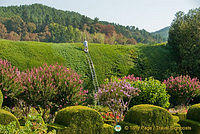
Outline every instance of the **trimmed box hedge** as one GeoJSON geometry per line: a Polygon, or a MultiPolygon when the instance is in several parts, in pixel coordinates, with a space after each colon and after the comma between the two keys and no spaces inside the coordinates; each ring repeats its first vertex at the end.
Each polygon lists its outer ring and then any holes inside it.
{"type": "Polygon", "coordinates": [[[198,104],[192,105],[189,109],[186,116],[188,120],[189,119],[195,121],[200,122],[200,103],[198,104]]]}
{"type": "Polygon", "coordinates": [[[127,122],[136,124],[140,126],[161,126],[165,127],[166,126],[170,126],[174,125],[174,120],[172,115],[165,109],[158,106],[151,105],[147,104],[141,104],[143,105],[138,105],[134,106],[128,111],[126,117],[125,115],[124,121],[127,122]]]}
{"type": "Polygon", "coordinates": [[[2,109],[0,109],[0,124],[3,125],[7,125],[12,122],[15,121],[16,123],[16,125],[19,129],[20,127],[20,125],[16,117],[11,113],[2,109]]]}
{"type": "Polygon", "coordinates": [[[147,104],[141,104],[143,105],[138,105],[134,106],[128,111],[126,116],[125,117],[124,122],[122,122],[118,123],[122,126],[122,131],[118,133],[123,134],[151,134],[149,133],[158,134],[182,134],[181,127],[177,122],[179,121],[179,117],[178,116],[174,116],[171,114],[165,109],[158,106],[151,105],[147,104]]]}
{"type": "Polygon", "coordinates": [[[102,116],[95,110],[91,108],[84,106],[71,106],[58,111],[58,112],[55,118],[55,119],[54,123],[63,127],[60,127],[60,129],[57,129],[57,133],[60,134],[74,134],[78,133],[85,134],[107,134],[114,133],[114,128],[111,126],[107,124],[104,124],[102,116]]]}

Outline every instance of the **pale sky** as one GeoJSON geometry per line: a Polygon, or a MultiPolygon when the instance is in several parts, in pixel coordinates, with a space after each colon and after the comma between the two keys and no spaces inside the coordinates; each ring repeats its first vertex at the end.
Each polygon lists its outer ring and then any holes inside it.
{"type": "Polygon", "coordinates": [[[101,20],[112,22],[123,25],[130,25],[138,27],[140,29],[144,29],[151,32],[158,30],[170,25],[173,19],[176,12],[181,11],[187,12],[191,9],[195,8],[200,7],[200,0],[0,0],[0,6],[21,5],[38,3],[42,4],[59,9],[63,10],[74,11],[87,16],[93,19],[97,17],[101,20]]]}

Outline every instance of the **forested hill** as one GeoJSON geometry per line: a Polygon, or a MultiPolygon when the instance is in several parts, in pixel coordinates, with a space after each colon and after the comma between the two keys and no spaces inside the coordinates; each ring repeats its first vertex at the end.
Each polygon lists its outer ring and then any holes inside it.
{"type": "Polygon", "coordinates": [[[39,4],[34,4],[32,5],[13,6],[5,7],[0,7],[0,38],[8,39],[13,40],[37,41],[52,42],[80,42],[86,37],[88,41],[96,43],[119,44],[131,44],[142,43],[149,44],[161,42],[164,40],[160,36],[156,35],[155,36],[144,30],[140,30],[133,26],[124,26],[99,20],[98,18],[92,19],[88,17],[75,12],[58,10],[50,7],[39,4]]]}
{"type": "Polygon", "coordinates": [[[153,35],[157,35],[161,36],[164,40],[165,41],[167,41],[169,33],[169,31],[170,27],[168,27],[170,26],[166,27],[162,29],[152,33],[153,35]]]}

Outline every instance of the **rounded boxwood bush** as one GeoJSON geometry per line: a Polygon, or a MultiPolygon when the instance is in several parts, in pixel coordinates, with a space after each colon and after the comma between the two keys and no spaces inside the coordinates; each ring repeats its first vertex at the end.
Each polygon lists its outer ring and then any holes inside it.
{"type": "Polygon", "coordinates": [[[54,123],[60,125],[70,128],[73,128],[75,134],[76,133],[86,133],[90,134],[95,133],[100,133],[104,123],[103,120],[102,116],[95,110],[85,106],[71,106],[66,108],[65,108],[59,111],[58,112],[55,118],[55,119],[54,123]]]}
{"type": "Polygon", "coordinates": [[[198,104],[192,105],[189,109],[187,113],[186,118],[194,121],[200,122],[200,103],[198,104]]]}
{"type": "Polygon", "coordinates": [[[2,107],[3,101],[3,95],[0,89],[0,109],[2,107]]]}
{"type": "Polygon", "coordinates": [[[164,127],[173,126],[175,122],[173,116],[165,109],[158,106],[151,105],[147,104],[143,104],[141,105],[137,105],[132,107],[127,113],[127,115],[125,115],[124,121],[127,122],[135,124],[141,126],[162,126],[164,127]]]}
{"type": "Polygon", "coordinates": [[[12,122],[15,121],[16,123],[16,125],[19,129],[20,127],[20,125],[16,117],[11,113],[7,111],[0,109],[0,124],[3,125],[7,125],[12,122]]]}

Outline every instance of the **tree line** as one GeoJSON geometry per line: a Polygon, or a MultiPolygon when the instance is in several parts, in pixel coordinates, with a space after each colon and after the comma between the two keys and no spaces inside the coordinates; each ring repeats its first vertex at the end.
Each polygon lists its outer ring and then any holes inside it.
{"type": "Polygon", "coordinates": [[[82,42],[86,37],[89,42],[97,43],[112,44],[133,44],[142,43],[149,44],[161,42],[164,40],[159,36],[154,36],[148,32],[144,30],[140,30],[133,26],[124,26],[117,24],[104,21],[99,21],[99,18],[92,19],[88,17],[75,12],[65,11],[59,10],[39,4],[35,4],[31,5],[14,6],[4,7],[0,7],[0,38],[8,39],[13,40],[34,41],[51,42],[57,42],[55,43],[64,42],[82,42]]]}

